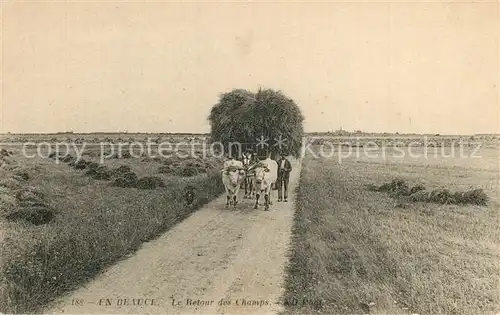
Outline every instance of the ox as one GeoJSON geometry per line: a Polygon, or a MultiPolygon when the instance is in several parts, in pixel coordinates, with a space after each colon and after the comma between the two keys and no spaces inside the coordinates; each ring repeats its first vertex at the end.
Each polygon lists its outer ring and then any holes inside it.
{"type": "Polygon", "coordinates": [[[266,212],[269,208],[269,205],[273,204],[271,203],[271,188],[273,184],[277,182],[277,171],[278,167],[276,161],[269,158],[262,162],[254,168],[255,175],[254,188],[256,198],[254,208],[255,210],[259,205],[260,194],[263,194],[265,203],[264,204],[266,212]]]}
{"type": "Polygon", "coordinates": [[[226,194],[226,206],[232,205],[235,206],[238,202],[237,196],[240,189],[241,184],[245,177],[245,172],[239,168],[231,167],[229,169],[221,171],[222,176],[222,180],[225,188],[226,194]]]}

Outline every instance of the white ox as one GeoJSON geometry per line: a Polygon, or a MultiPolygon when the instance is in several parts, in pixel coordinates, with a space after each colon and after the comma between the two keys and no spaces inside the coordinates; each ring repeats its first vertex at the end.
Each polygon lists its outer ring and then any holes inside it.
{"type": "Polygon", "coordinates": [[[229,161],[229,163],[225,164],[225,168],[221,172],[222,177],[222,181],[224,185],[226,193],[226,206],[232,205],[235,206],[238,202],[237,196],[239,192],[242,183],[245,178],[245,173],[242,168],[242,165],[239,165],[238,161],[229,161]]]}
{"type": "Polygon", "coordinates": [[[260,163],[255,169],[254,189],[256,197],[254,208],[256,210],[259,204],[260,195],[263,194],[265,202],[264,202],[265,210],[269,210],[269,205],[273,204],[271,203],[271,190],[272,186],[277,180],[277,173],[278,167],[277,162],[269,158],[260,163]]]}

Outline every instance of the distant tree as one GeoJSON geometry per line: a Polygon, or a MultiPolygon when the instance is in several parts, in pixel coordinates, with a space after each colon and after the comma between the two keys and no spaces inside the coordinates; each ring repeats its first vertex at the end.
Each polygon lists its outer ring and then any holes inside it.
{"type": "Polygon", "coordinates": [[[267,139],[267,146],[259,146],[274,155],[279,151],[299,158],[304,133],[303,124],[304,117],[296,103],[281,92],[269,89],[260,89],[255,93],[242,89],[235,89],[230,92],[221,94],[218,103],[214,105],[208,118],[211,126],[211,139],[223,144],[225,152],[229,152],[231,143],[251,143],[258,144],[258,139],[267,139]],[[277,140],[282,139],[281,145],[277,140]]]}

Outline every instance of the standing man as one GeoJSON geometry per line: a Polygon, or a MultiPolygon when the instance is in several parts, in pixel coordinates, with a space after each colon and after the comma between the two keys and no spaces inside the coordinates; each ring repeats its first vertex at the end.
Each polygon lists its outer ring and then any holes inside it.
{"type": "Polygon", "coordinates": [[[283,196],[284,198],[284,202],[287,202],[288,188],[290,172],[291,172],[292,168],[290,161],[282,154],[278,154],[278,174],[277,178],[278,192],[278,202],[281,202],[283,196]],[[282,195],[283,187],[284,189],[284,196],[282,195]]]}
{"type": "Polygon", "coordinates": [[[249,189],[249,176],[250,176],[249,172],[249,168],[251,165],[251,154],[250,150],[246,150],[242,157],[242,161],[245,172],[245,179],[243,183],[241,188],[244,188],[245,190],[245,197],[249,196],[248,195],[249,189]]]}

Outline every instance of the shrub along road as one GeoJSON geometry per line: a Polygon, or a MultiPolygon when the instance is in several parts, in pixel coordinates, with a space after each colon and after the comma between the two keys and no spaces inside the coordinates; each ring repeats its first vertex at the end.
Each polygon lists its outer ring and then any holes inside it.
{"type": "Polygon", "coordinates": [[[290,177],[289,203],[277,203],[277,191],[272,192],[273,196],[270,211],[264,211],[261,205],[258,210],[252,210],[253,200],[241,199],[236,208],[225,208],[225,195],[211,202],[157,239],[143,245],[135,255],[118,263],[104,272],[93,281],[81,288],[61,298],[43,313],[97,313],[101,314],[124,313],[212,314],[219,313],[258,314],[275,313],[282,310],[279,300],[283,292],[285,267],[293,220],[294,193],[300,173],[300,161],[291,159],[293,170],[290,177]]]}

